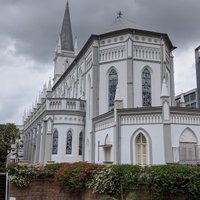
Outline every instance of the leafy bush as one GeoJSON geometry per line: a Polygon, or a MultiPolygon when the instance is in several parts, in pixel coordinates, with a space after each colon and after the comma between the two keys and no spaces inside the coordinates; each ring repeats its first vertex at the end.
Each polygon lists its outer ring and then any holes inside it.
{"type": "Polygon", "coordinates": [[[190,167],[182,165],[164,165],[144,167],[133,165],[111,165],[107,166],[103,165],[92,164],[84,162],[79,162],[75,163],[51,164],[44,166],[40,165],[22,164],[11,163],[7,169],[11,182],[15,183],[19,187],[27,187],[35,179],[55,178],[60,187],[63,191],[71,193],[74,192],[79,192],[89,187],[94,193],[98,193],[104,195],[104,198],[111,199],[118,198],[131,199],[131,191],[133,196],[134,196],[142,191],[151,195],[151,199],[159,199],[168,198],[174,199],[174,196],[180,193],[185,195],[189,200],[196,200],[200,199],[200,167],[190,167]]]}
{"type": "Polygon", "coordinates": [[[117,193],[119,193],[119,182],[120,178],[118,177],[116,172],[113,171],[111,166],[107,166],[103,168],[96,171],[93,177],[89,183],[88,182],[88,187],[92,189],[94,193],[105,194],[114,195],[117,193]]]}
{"type": "Polygon", "coordinates": [[[84,190],[86,188],[86,184],[87,184],[91,177],[93,172],[98,168],[100,167],[100,166],[96,164],[92,164],[84,162],[79,162],[75,163],[66,163],[58,169],[55,175],[55,178],[56,180],[59,184],[62,190],[66,192],[75,192],[84,190]]]}
{"type": "Polygon", "coordinates": [[[200,198],[200,174],[199,172],[190,177],[188,182],[187,187],[189,198],[191,200],[199,200],[200,198]]]}
{"type": "Polygon", "coordinates": [[[48,164],[46,165],[41,173],[41,176],[44,178],[54,178],[56,171],[64,165],[64,163],[55,163],[51,164],[48,164]]]}
{"type": "Polygon", "coordinates": [[[92,189],[94,193],[105,194],[117,197],[122,197],[126,198],[130,191],[137,191],[143,190],[148,191],[151,196],[155,199],[161,199],[165,197],[171,197],[180,193],[184,193],[185,195],[190,196],[190,199],[195,198],[200,200],[200,170],[194,167],[189,167],[182,165],[163,165],[157,166],[143,167],[131,165],[112,165],[101,168],[95,172],[93,177],[89,183],[88,182],[88,187],[92,189]]]}
{"type": "Polygon", "coordinates": [[[11,182],[16,184],[19,187],[28,187],[33,180],[35,179],[54,178],[55,173],[63,164],[58,163],[52,164],[48,164],[45,166],[37,164],[36,166],[36,164],[14,163],[10,163],[7,168],[7,170],[9,174],[9,178],[11,182]]]}
{"type": "Polygon", "coordinates": [[[7,169],[7,170],[9,174],[9,178],[11,182],[16,184],[19,187],[25,187],[29,186],[32,180],[36,178],[40,177],[44,169],[44,167],[40,165],[24,164],[23,163],[17,164],[13,163],[15,164],[10,164],[7,169]]]}
{"type": "Polygon", "coordinates": [[[149,190],[155,196],[160,199],[165,196],[170,196],[179,193],[183,193],[188,194],[188,185],[193,174],[199,173],[200,171],[194,168],[185,166],[183,165],[162,165],[160,166],[152,166],[148,168],[147,169],[147,173],[149,174],[149,178],[146,183],[149,190]]]}
{"type": "Polygon", "coordinates": [[[88,182],[88,187],[92,189],[94,193],[105,194],[116,196],[120,196],[125,194],[128,189],[128,191],[131,189],[136,189],[142,182],[143,177],[144,179],[144,173],[142,173],[142,168],[138,166],[130,165],[109,165],[111,166],[106,166],[96,171],[93,177],[89,183],[88,182]]]}
{"type": "Polygon", "coordinates": [[[0,167],[0,173],[5,172],[6,172],[6,169],[4,167],[0,167]]]}

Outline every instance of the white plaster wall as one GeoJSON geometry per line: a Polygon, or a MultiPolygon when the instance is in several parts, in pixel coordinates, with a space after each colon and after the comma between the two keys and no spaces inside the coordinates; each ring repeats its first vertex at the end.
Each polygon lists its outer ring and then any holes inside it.
{"type": "Polygon", "coordinates": [[[142,107],[142,72],[145,66],[149,66],[149,67],[151,74],[151,83],[152,101],[152,106],[161,106],[161,102],[160,98],[161,92],[161,67],[159,63],[148,62],[140,61],[136,61],[136,59],[133,63],[133,68],[134,86],[134,107],[142,107]]]}
{"type": "MultiPolygon", "coordinates": [[[[131,160],[136,160],[131,158],[131,156],[132,154],[134,159],[135,157],[135,152],[130,152],[134,150],[131,149],[131,143],[135,141],[130,140],[134,137],[133,135],[137,130],[141,130],[145,132],[149,135],[151,141],[151,145],[149,146],[151,149],[152,161],[153,162],[149,164],[165,164],[164,150],[163,131],[163,125],[161,124],[154,124],[150,125],[125,125],[121,126],[121,163],[125,164],[127,163],[131,163],[131,160]]],[[[148,156],[150,156],[150,151],[149,154],[148,156]]],[[[131,164],[135,164],[134,162],[131,164]]]]}
{"type": "Polygon", "coordinates": [[[100,63],[99,70],[99,74],[100,72],[99,79],[99,113],[100,115],[104,113],[108,112],[108,70],[112,67],[113,67],[117,70],[118,76],[118,82],[121,96],[123,100],[123,106],[126,107],[127,107],[127,66],[127,61],[125,60],[121,60],[123,61],[118,61],[101,64],[100,63]]]}
{"type": "Polygon", "coordinates": [[[85,88],[86,88],[85,90],[86,108],[86,113],[85,130],[85,160],[91,162],[91,144],[92,146],[91,140],[92,122],[92,76],[91,69],[90,72],[89,70],[85,76],[86,77],[85,88]]]}
{"type": "Polygon", "coordinates": [[[194,133],[196,135],[198,142],[198,146],[200,143],[200,126],[195,125],[179,124],[172,124],[171,127],[171,134],[172,132],[171,136],[172,134],[171,140],[172,138],[172,147],[179,147],[179,143],[180,137],[183,132],[186,128],[190,128],[194,133]]]}
{"type": "Polygon", "coordinates": [[[100,145],[104,145],[105,143],[105,139],[108,133],[108,137],[110,138],[110,144],[112,144],[111,151],[111,162],[114,162],[114,127],[112,127],[110,128],[95,132],[95,163],[103,163],[105,161],[104,156],[104,152],[103,147],[98,147],[98,142],[100,142],[100,145]],[[99,157],[98,155],[99,152],[99,157]]]}
{"type": "Polygon", "coordinates": [[[54,76],[57,74],[61,75],[61,74],[65,73],[64,72],[71,63],[72,63],[73,59],[73,58],[65,56],[63,56],[59,55],[59,57],[58,55],[54,64],[54,76]],[[68,62],[66,65],[66,60],[68,60],[68,62]]]}
{"type": "Polygon", "coordinates": [[[83,156],[79,156],[78,154],[79,146],[79,136],[80,132],[83,132],[84,135],[84,125],[80,124],[58,123],[54,123],[53,129],[57,129],[58,131],[58,154],[56,155],[51,155],[52,161],[59,162],[72,162],[81,161],[83,160],[83,156]],[[71,129],[72,131],[72,154],[68,155],[66,153],[66,146],[67,132],[71,129]]]}

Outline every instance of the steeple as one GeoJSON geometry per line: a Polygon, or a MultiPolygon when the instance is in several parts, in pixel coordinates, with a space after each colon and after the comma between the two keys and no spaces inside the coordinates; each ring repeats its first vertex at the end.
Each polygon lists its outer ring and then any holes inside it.
{"type": "Polygon", "coordinates": [[[53,80],[54,84],[57,82],[62,75],[67,69],[73,61],[76,55],[75,56],[74,47],[72,33],[71,23],[70,19],[69,6],[68,0],[67,2],[64,17],[62,25],[61,33],[60,33],[56,48],[54,62],[55,63],[54,68],[54,76],[53,80]]]}
{"type": "Polygon", "coordinates": [[[68,1],[67,1],[64,17],[62,25],[61,33],[60,34],[61,50],[68,51],[74,51],[73,42],[72,31],[71,27],[70,14],[69,9],[69,5],[68,1]]]}

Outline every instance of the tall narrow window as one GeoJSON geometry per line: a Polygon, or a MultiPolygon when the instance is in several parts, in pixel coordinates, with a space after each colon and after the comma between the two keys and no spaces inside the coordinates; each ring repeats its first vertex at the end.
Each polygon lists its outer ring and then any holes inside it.
{"type": "Polygon", "coordinates": [[[116,89],[118,82],[118,76],[116,70],[112,69],[109,74],[109,98],[108,96],[109,100],[109,110],[112,110],[114,107],[114,101],[115,97],[116,89]]]}
{"type": "Polygon", "coordinates": [[[143,106],[151,106],[151,76],[150,71],[146,68],[145,68],[142,73],[142,96],[143,106]]]}
{"type": "Polygon", "coordinates": [[[136,164],[142,165],[146,165],[147,163],[147,142],[145,137],[141,132],[136,138],[136,164]]]}
{"type": "Polygon", "coordinates": [[[66,147],[66,154],[71,154],[72,152],[72,133],[70,129],[67,134],[66,147]]]}
{"type": "Polygon", "coordinates": [[[57,154],[58,152],[58,132],[56,129],[53,134],[53,138],[52,149],[52,154],[57,154]]]}
{"type": "Polygon", "coordinates": [[[77,155],[82,155],[83,151],[83,134],[82,131],[79,135],[79,154],[77,155]]]}

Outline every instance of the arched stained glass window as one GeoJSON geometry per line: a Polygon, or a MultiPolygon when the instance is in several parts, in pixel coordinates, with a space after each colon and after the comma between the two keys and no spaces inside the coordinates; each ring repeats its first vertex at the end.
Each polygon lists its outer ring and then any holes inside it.
{"type": "Polygon", "coordinates": [[[83,153],[83,134],[82,131],[79,135],[79,154],[77,155],[82,155],[83,153]]]}
{"type": "Polygon", "coordinates": [[[72,152],[72,132],[70,129],[67,133],[66,147],[66,154],[71,154],[72,152]]]}
{"type": "Polygon", "coordinates": [[[109,110],[112,110],[114,108],[114,104],[116,89],[118,82],[118,77],[117,73],[115,69],[112,69],[109,74],[109,98],[108,96],[109,100],[109,110]]]}
{"type": "Polygon", "coordinates": [[[58,131],[56,130],[54,130],[53,137],[52,150],[52,154],[57,154],[58,152],[58,131]]]}
{"type": "Polygon", "coordinates": [[[142,165],[146,165],[147,163],[147,142],[145,137],[142,133],[138,133],[140,134],[136,137],[136,164],[142,165]]]}
{"type": "Polygon", "coordinates": [[[142,96],[143,106],[151,106],[151,76],[150,71],[146,68],[145,68],[142,73],[142,96]]]}

